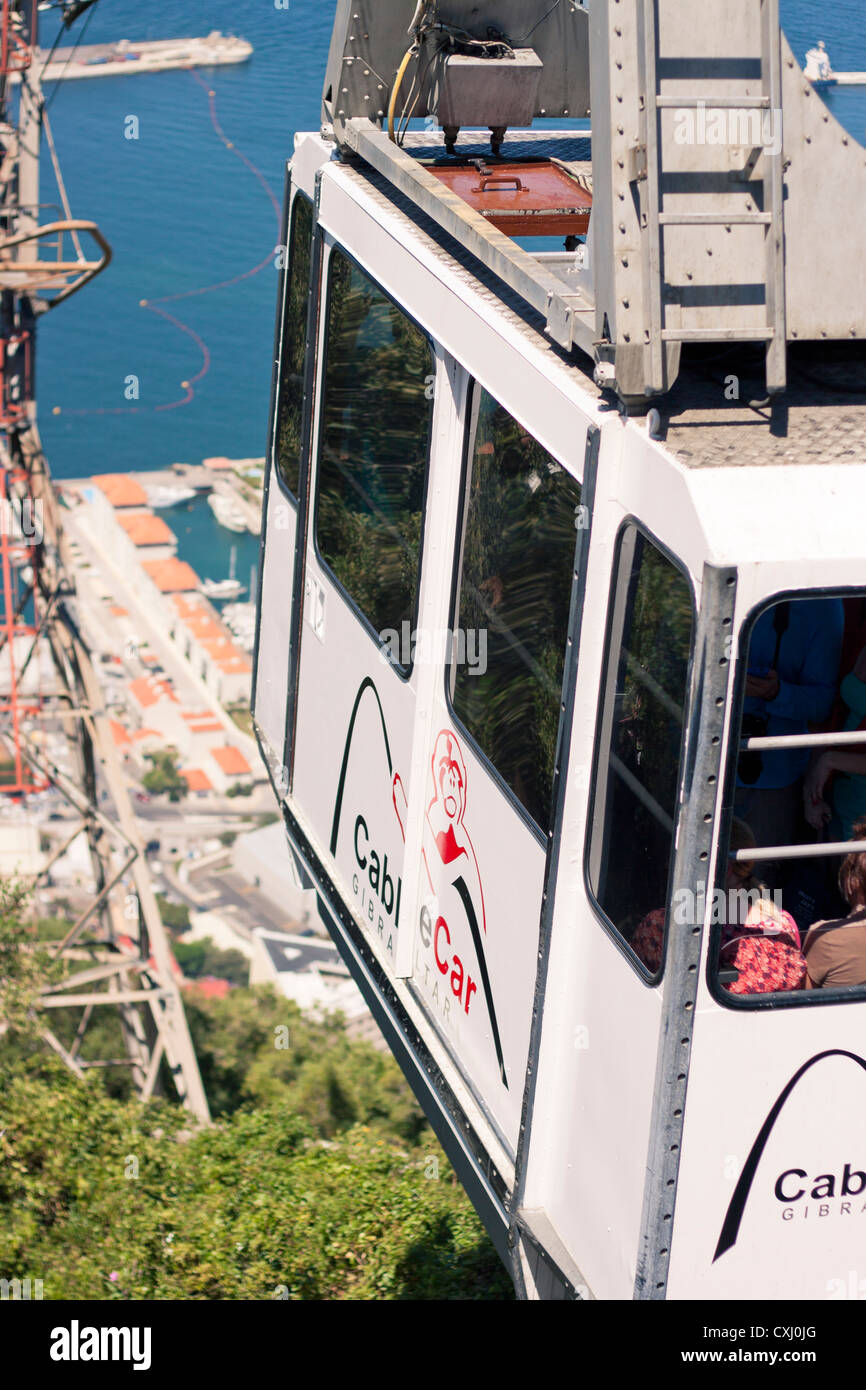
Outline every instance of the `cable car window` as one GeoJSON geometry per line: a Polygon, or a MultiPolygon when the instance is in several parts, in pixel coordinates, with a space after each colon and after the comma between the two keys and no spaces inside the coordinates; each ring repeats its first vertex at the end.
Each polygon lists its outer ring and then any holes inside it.
{"type": "Polygon", "coordinates": [[[434,361],[431,346],[421,329],[347,257],[335,248],[331,255],[327,345],[324,377],[317,513],[317,538],[320,555],[377,633],[401,632],[404,620],[413,623],[416,609],[423,510],[433,406],[434,361]]]}
{"type": "Polygon", "coordinates": [[[669,894],[693,628],[693,606],[690,582],[684,573],[632,524],[621,532],[617,551],[602,705],[589,852],[589,883],[594,898],[615,930],[645,968],[655,975],[661,971],[669,894]]]}
{"type": "Polygon", "coordinates": [[[544,830],[548,828],[577,530],[580,521],[580,486],[486,391],[478,388],[477,414],[470,446],[471,471],[466,494],[463,551],[458,586],[458,609],[450,672],[451,696],[455,714],[536,823],[544,830]]]}
{"type": "Polygon", "coordinates": [[[769,1004],[816,1001],[866,985],[866,600],[861,596],[794,596],[765,607],[743,630],[740,666],[742,709],[732,748],[727,799],[732,827],[719,855],[720,875],[713,906],[714,943],[711,956],[718,997],[728,1002],[769,1004]]]}
{"type": "Polygon", "coordinates": [[[276,465],[285,485],[296,499],[299,489],[299,482],[306,330],[313,227],[312,205],[303,195],[296,195],[293,204],[289,248],[288,279],[286,287],[280,369],[278,415],[276,443],[276,465]]]}

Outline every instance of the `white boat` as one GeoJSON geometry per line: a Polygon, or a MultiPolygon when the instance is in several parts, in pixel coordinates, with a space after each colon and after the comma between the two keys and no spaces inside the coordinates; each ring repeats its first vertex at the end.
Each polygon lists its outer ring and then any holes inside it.
{"type": "Polygon", "coordinates": [[[177,487],[165,485],[156,485],[145,488],[147,494],[149,506],[154,509],[170,508],[191,500],[196,496],[195,490],[187,487],[177,487]]]}
{"type": "Polygon", "coordinates": [[[235,598],[243,592],[244,587],[236,577],[236,570],[237,548],[233,545],[231,549],[229,577],[223,580],[216,581],[209,578],[205,579],[201,586],[201,591],[207,598],[235,598]]]}
{"type": "Polygon", "coordinates": [[[245,651],[252,652],[255,644],[255,630],[256,614],[254,602],[240,602],[226,605],[222,612],[221,617],[235,637],[239,646],[245,651]]]}
{"type": "Polygon", "coordinates": [[[204,596],[213,599],[233,598],[243,592],[243,587],[237,579],[227,579],[220,581],[215,581],[209,578],[204,580],[201,586],[201,591],[204,596]]]}
{"type": "Polygon", "coordinates": [[[830,85],[836,83],[836,76],[832,70],[830,59],[823,40],[820,40],[817,45],[806,52],[804,74],[813,84],[830,85]]]}
{"type": "Polygon", "coordinates": [[[245,515],[236,502],[230,497],[222,493],[211,492],[208,498],[208,502],[219,524],[225,528],[235,532],[242,532],[248,529],[245,515]]]}

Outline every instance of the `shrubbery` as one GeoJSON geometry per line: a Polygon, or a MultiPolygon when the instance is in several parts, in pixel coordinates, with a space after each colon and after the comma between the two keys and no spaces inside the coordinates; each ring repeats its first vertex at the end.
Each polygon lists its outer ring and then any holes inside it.
{"type": "MultiPolygon", "coordinates": [[[[314,1021],[270,989],[237,989],[225,999],[187,998],[185,1006],[215,1124],[199,1128],[179,1106],[161,1100],[143,1104],[128,1094],[128,1070],[87,1072],[82,1082],[38,1040],[42,1020],[32,1007],[45,974],[60,967],[26,930],[21,893],[0,883],[0,1021],[9,1025],[0,1039],[0,1278],[41,1278],[46,1299],[509,1299],[511,1283],[391,1056],[349,1038],[340,1019],[314,1021]]],[[[100,1055],[122,1055],[118,1015],[106,1009],[96,1024],[100,1055]]],[[[50,1020],[59,1038],[74,1034],[75,1011],[56,1010],[50,1020]]]]}
{"type": "Polygon", "coordinates": [[[10,1278],[21,1272],[43,1280],[46,1299],[317,1299],[508,1298],[511,1286],[469,1204],[433,1141],[411,1151],[360,1126],[323,1141],[310,1123],[281,1104],[243,1110],[214,1127],[191,1133],[188,1118],[173,1105],[111,1100],[93,1075],[83,1084],[52,1058],[43,1060],[38,1077],[14,1076],[5,1089],[0,1147],[0,1274],[10,1278]]]}

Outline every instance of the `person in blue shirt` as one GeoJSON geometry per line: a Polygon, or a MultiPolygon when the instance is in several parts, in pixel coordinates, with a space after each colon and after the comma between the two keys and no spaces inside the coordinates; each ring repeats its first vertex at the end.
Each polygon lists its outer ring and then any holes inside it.
{"type": "MultiPolygon", "coordinates": [[[[828,718],[836,695],[844,625],[844,609],[840,599],[793,599],[765,610],[754,625],[750,643],[742,735],[757,731],[756,720],[765,721],[767,736],[801,734],[828,718]]],[[[759,846],[792,844],[801,840],[801,782],[811,759],[809,748],[766,751],[741,758],[735,800],[735,813],[750,824],[759,846]]],[[[762,865],[769,875],[776,865],[762,865]]]]}
{"type": "MultiPolygon", "coordinates": [[[[819,831],[826,827],[826,838],[832,842],[852,839],[854,822],[866,816],[866,748],[843,747],[835,749],[816,750],[804,781],[804,809],[807,822],[819,831]],[[832,777],[832,789],[825,801],[825,790],[832,777]]],[[[845,732],[866,731],[866,646],[860,652],[853,668],[844,678],[840,687],[840,699],[844,716],[841,727],[845,732]]]]}

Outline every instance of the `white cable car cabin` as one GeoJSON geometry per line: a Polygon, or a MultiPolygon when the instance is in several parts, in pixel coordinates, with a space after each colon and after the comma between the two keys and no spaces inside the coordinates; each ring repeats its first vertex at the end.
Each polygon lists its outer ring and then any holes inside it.
{"type": "Polygon", "coordinates": [[[593,91],[593,133],[510,131],[498,153],[454,117],[394,142],[376,123],[401,114],[399,83],[462,56],[476,4],[419,4],[406,60],[408,5],[339,4],[321,133],[298,136],[289,171],[257,633],[254,718],[298,870],[515,1280],[529,1298],[826,1298],[859,1258],[866,1226],[866,989],[857,919],[804,940],[809,926],[866,907],[854,828],[866,806],[866,375],[863,273],[840,217],[802,187],[854,147],[792,64],[770,0],[735,0],[725,24],[681,0],[594,0],[589,11],[524,1],[496,8],[542,53],[545,71],[529,113],[564,114],[568,90],[593,91]],[[713,91],[721,111],[784,85],[786,152],[765,145],[711,203],[729,147],[682,154],[711,174],[689,184],[665,111],[713,91]],[[442,170],[478,171],[481,208],[508,210],[548,156],[593,198],[589,233],[550,253],[525,250],[444,183],[442,170]],[[714,270],[739,236],[759,236],[766,267],[743,294],[743,271],[714,270]],[[828,240],[802,263],[805,218],[828,240]],[[620,110],[615,73],[630,75],[620,110]],[[784,202],[784,250],[773,243],[784,202]],[[635,271],[631,306],[620,276],[635,271]],[[616,152],[643,133],[630,160],[616,152]],[[834,887],[840,863],[849,902],[834,887]]]}

